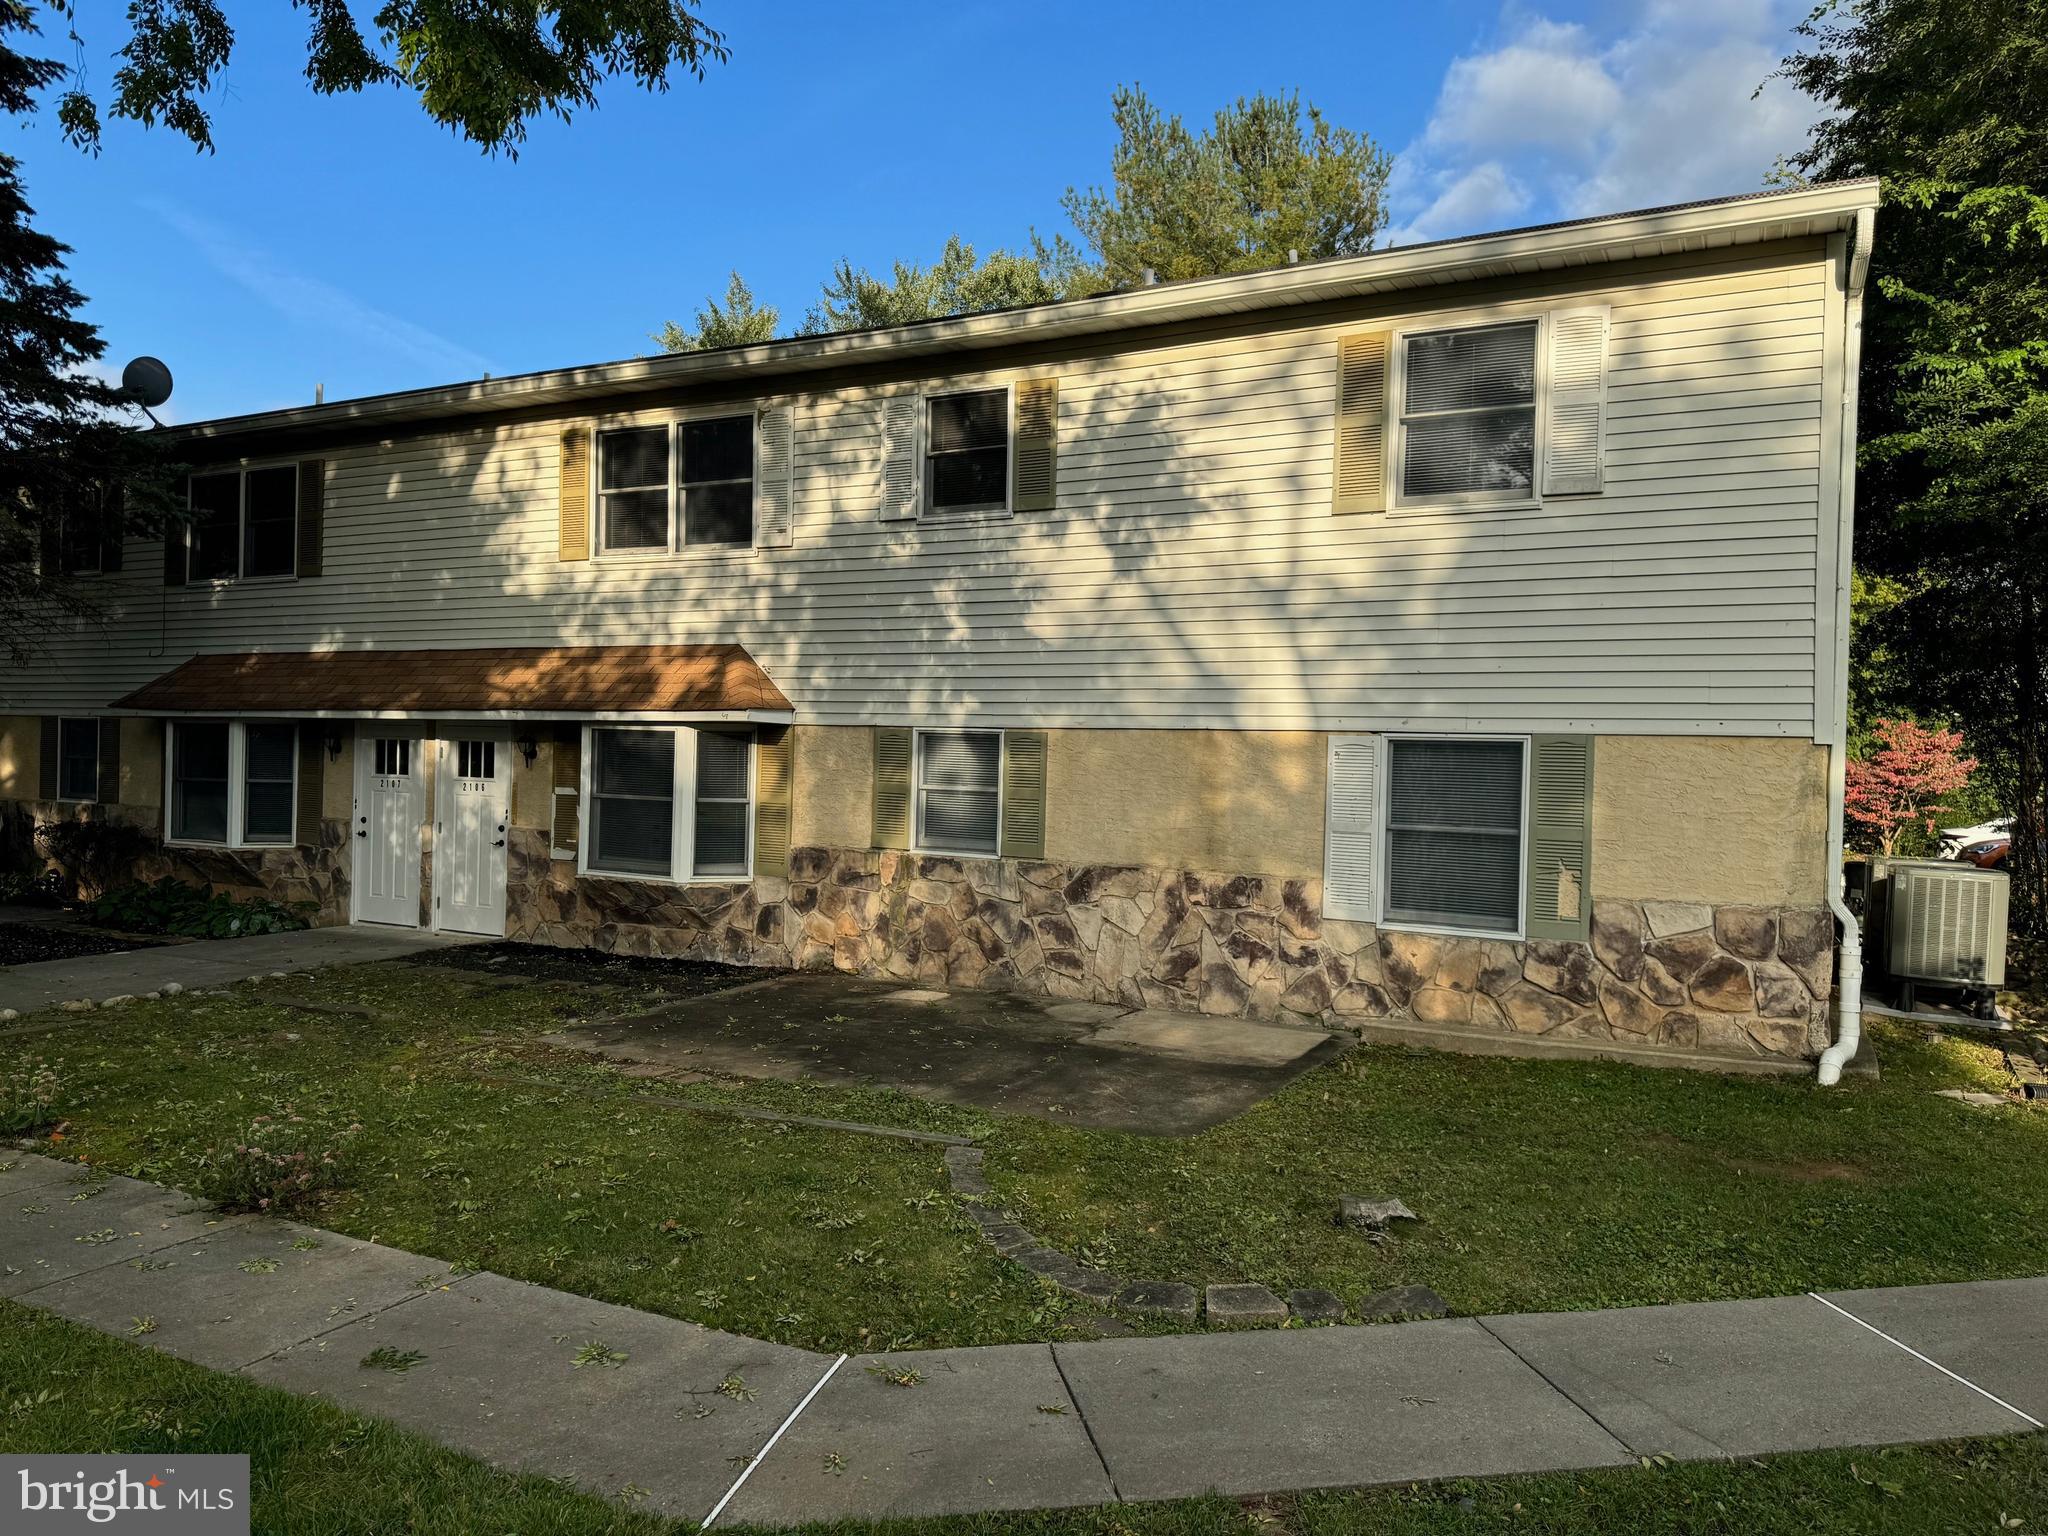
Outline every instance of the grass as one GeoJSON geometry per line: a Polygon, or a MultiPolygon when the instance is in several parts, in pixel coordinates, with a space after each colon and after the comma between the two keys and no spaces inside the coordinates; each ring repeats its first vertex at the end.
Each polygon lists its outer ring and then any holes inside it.
{"type": "Polygon", "coordinates": [[[0,1040],[0,1072],[40,1058],[57,1073],[62,1155],[192,1189],[255,1115],[289,1108],[328,1123],[359,1122],[342,1185],[308,1214],[316,1223],[448,1261],[795,1345],[857,1351],[1073,1337],[1093,1315],[987,1249],[950,1195],[937,1146],[684,1111],[653,1097],[979,1135],[996,1193],[1046,1239],[1135,1278],[1325,1287],[1350,1300],[1396,1283],[1430,1284],[1460,1312],[1597,1307],[2048,1272],[2048,1186],[2012,1174],[2048,1154],[2048,1108],[1969,1108],[1929,1090],[2003,1084],[1994,1050],[1876,1027],[1886,1077],[1822,1092],[1806,1078],[1741,1078],[1594,1063],[1522,1062],[1373,1047],[1313,1072],[1235,1121],[1190,1139],[1157,1140],[967,1111],[886,1090],[753,1081],[643,1082],[544,1040],[567,1020],[645,1005],[634,979],[518,984],[423,966],[381,964],[132,1005],[47,1033],[0,1040]],[[1331,1220],[1340,1194],[1397,1195],[1424,1218],[1378,1249],[1331,1220]],[[368,1010],[368,1017],[294,1011],[291,996],[368,1010]]]}
{"type": "MultiPolygon", "coordinates": [[[[1849,1536],[1924,1536],[1952,1532],[2039,1532],[2048,1513],[2048,1439],[2036,1437],[1908,1449],[1790,1456],[1763,1462],[1682,1464],[1388,1490],[1320,1493],[1249,1503],[1213,1498],[1090,1510],[807,1527],[817,1536],[1222,1536],[1486,1536],[1490,1533],[1591,1536],[1849,1536]]],[[[671,1521],[621,1499],[604,1499],[537,1477],[500,1472],[406,1432],[322,1403],[180,1362],[141,1346],[0,1301],[0,1448],[9,1453],[249,1454],[252,1468],[252,1528],[274,1536],[341,1536],[370,1531],[440,1536],[515,1530],[525,1536],[684,1536],[696,1523],[671,1521]]]]}

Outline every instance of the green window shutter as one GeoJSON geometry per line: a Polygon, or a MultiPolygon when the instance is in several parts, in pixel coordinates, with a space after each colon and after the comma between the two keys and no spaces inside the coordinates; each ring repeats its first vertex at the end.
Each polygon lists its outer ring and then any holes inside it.
{"type": "Polygon", "coordinates": [[[41,717],[39,726],[40,736],[38,800],[55,801],[59,794],[59,748],[60,726],[59,716],[41,717]]]}
{"type": "Polygon", "coordinates": [[[561,432],[559,450],[559,559],[564,562],[589,560],[590,553],[590,434],[584,427],[570,427],[561,432]]]}
{"type": "Polygon", "coordinates": [[[1587,940],[1590,926],[1590,828],[1594,738],[1583,735],[1542,734],[1531,742],[1530,817],[1526,870],[1527,934],[1532,939],[1587,940]]]}
{"type": "Polygon", "coordinates": [[[1000,853],[1007,858],[1043,859],[1045,846],[1045,809],[1048,739],[1046,732],[1010,730],[1004,734],[1002,770],[1002,812],[1000,853]]]}
{"type": "Polygon", "coordinates": [[[788,875],[792,817],[793,735],[788,725],[765,725],[756,730],[754,873],[758,876],[784,876],[788,875]]]}
{"type": "Polygon", "coordinates": [[[322,576],[323,572],[324,532],[325,460],[311,459],[298,463],[297,490],[297,545],[296,574],[301,578],[322,576]]]}
{"type": "Polygon", "coordinates": [[[1051,511],[1057,503],[1057,452],[1058,380],[1054,378],[1020,380],[1015,387],[1016,415],[1014,453],[1014,482],[1013,511],[1051,511]]]}
{"type": "Polygon", "coordinates": [[[324,730],[319,722],[305,721],[300,724],[298,735],[298,770],[296,792],[295,842],[301,847],[316,848],[320,847],[324,788],[324,730]]]}
{"type": "Polygon", "coordinates": [[[908,848],[911,843],[912,775],[913,730],[907,727],[882,726],[874,728],[873,816],[873,845],[878,848],[908,848]]]}
{"type": "Polygon", "coordinates": [[[577,858],[580,825],[581,727],[566,724],[557,729],[552,749],[553,805],[551,823],[551,857],[559,859],[577,858]]]}
{"type": "Polygon", "coordinates": [[[1389,334],[1384,332],[1346,336],[1338,341],[1339,378],[1333,478],[1333,512],[1340,514],[1384,512],[1385,506],[1388,360],[1389,334]]]}
{"type": "Polygon", "coordinates": [[[122,800],[121,781],[121,739],[122,721],[117,718],[102,717],[99,722],[99,737],[97,799],[103,805],[119,804],[122,800]]]}

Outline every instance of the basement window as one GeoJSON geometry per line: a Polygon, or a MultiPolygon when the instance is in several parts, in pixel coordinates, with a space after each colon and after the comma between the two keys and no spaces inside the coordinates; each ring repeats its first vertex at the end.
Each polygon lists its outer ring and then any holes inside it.
{"type": "Polygon", "coordinates": [[[100,721],[94,718],[62,718],[58,728],[58,796],[67,801],[96,801],[99,797],[100,721]]]}
{"type": "Polygon", "coordinates": [[[999,850],[1002,733],[998,731],[919,731],[916,739],[916,835],[918,848],[929,852],[994,856],[999,850]]]}
{"type": "Polygon", "coordinates": [[[1521,740],[1395,737],[1388,740],[1386,811],[1386,920],[1418,926],[1508,935],[1521,932],[1525,751],[1521,740]]]}

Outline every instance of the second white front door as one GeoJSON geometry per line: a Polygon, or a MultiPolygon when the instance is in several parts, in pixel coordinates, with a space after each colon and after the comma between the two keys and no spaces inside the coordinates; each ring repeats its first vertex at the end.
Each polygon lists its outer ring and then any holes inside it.
{"type": "Polygon", "coordinates": [[[502,736],[463,734],[439,742],[437,831],[434,866],[436,928],[501,937],[505,932],[510,795],[510,743],[502,736]]]}
{"type": "Polygon", "coordinates": [[[358,737],[355,797],[354,860],[355,918],[360,921],[417,927],[420,921],[421,830],[424,816],[424,768],[420,739],[402,736],[363,736],[358,737]]]}

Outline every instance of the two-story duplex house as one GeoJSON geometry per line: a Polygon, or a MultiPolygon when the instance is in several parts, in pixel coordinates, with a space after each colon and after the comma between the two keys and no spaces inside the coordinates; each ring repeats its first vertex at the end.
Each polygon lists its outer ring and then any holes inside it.
{"type": "Polygon", "coordinates": [[[1857,182],[1606,217],[973,317],[467,383],[179,426],[191,517],[168,541],[114,540],[100,561],[114,624],[62,637],[0,690],[0,795],[15,824],[100,810],[161,835],[146,869],[315,902],[319,922],[394,924],[1241,1015],[1807,1057],[1826,1042],[1836,931],[1857,333],[1877,188],[1857,182]]]}

